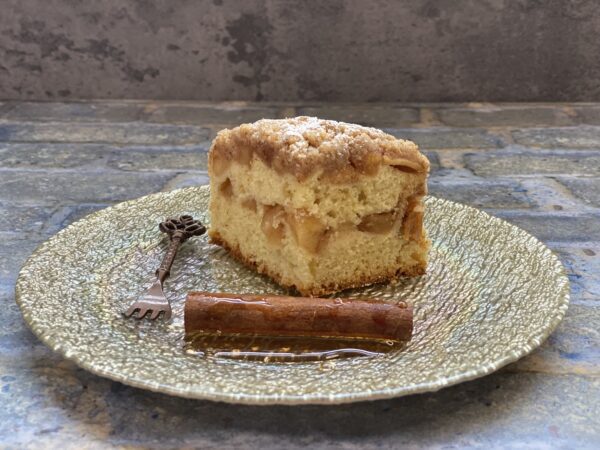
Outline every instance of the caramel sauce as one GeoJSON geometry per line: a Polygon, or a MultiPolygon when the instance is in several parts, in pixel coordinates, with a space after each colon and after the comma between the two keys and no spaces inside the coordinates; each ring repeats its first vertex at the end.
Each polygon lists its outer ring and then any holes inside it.
{"type": "Polygon", "coordinates": [[[208,333],[200,331],[186,336],[184,350],[186,354],[204,358],[217,359],[230,359],[248,361],[277,362],[291,362],[326,361],[336,359],[356,357],[381,357],[401,350],[406,346],[405,342],[389,340],[383,340],[316,337],[276,337],[240,334],[230,334],[208,333]]]}

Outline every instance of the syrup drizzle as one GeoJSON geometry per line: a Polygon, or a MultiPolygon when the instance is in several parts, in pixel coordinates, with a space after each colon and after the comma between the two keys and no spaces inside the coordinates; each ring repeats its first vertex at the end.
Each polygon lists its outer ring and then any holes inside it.
{"type": "Polygon", "coordinates": [[[228,335],[198,332],[186,337],[184,351],[188,354],[204,358],[231,359],[248,361],[285,362],[326,361],[336,359],[354,357],[382,357],[390,353],[404,349],[405,343],[399,341],[362,339],[345,339],[321,337],[277,337],[235,334],[228,335]]]}

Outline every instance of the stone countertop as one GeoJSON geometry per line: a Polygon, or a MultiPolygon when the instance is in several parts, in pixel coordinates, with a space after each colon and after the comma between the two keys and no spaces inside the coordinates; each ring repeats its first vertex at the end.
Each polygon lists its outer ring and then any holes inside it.
{"type": "Polygon", "coordinates": [[[600,104],[300,104],[97,101],[73,103],[46,103],[0,102],[0,430],[0,448],[102,448],[112,446],[166,448],[401,448],[600,448],[600,104]],[[144,194],[207,182],[206,149],[218,129],[265,117],[283,117],[301,114],[314,115],[375,126],[418,143],[432,162],[430,193],[480,208],[530,231],[559,254],[571,281],[572,303],[562,324],[537,351],[491,375],[433,393],[388,400],[334,406],[252,407],[182,399],[136,389],[90,374],[51,352],[29,332],[14,301],[14,284],[21,264],[40,242],[89,212],[144,194]]]}

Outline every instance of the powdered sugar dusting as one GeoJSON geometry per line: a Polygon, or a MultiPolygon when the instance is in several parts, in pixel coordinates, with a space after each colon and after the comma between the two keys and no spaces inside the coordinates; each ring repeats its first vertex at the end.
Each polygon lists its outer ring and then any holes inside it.
{"type": "Polygon", "coordinates": [[[244,124],[232,130],[225,130],[219,133],[210,151],[230,154],[234,159],[238,147],[253,151],[266,162],[274,165],[280,170],[288,170],[300,179],[308,176],[316,171],[327,173],[339,178],[350,179],[361,173],[375,173],[378,166],[382,164],[396,164],[400,160],[408,160],[414,163],[420,172],[426,173],[430,165],[414,143],[398,139],[377,129],[331,120],[325,120],[314,117],[300,116],[295,118],[281,119],[263,119],[251,124],[244,124]]]}
{"type": "Polygon", "coordinates": [[[256,122],[255,127],[279,131],[282,143],[289,146],[289,151],[303,157],[302,153],[310,154],[315,152],[324,143],[329,142],[334,143],[338,153],[345,155],[348,151],[347,146],[358,134],[366,134],[373,138],[394,139],[393,137],[373,128],[331,120],[324,120],[316,117],[300,116],[283,120],[271,119],[264,119],[256,122]]]}

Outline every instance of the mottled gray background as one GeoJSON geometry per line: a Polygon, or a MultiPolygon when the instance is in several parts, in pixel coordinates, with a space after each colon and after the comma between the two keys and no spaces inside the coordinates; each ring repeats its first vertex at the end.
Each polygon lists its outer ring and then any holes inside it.
{"type": "Polygon", "coordinates": [[[593,0],[459,0],[452,1],[272,0],[178,0],[164,1],[109,0],[96,2],[69,0],[3,0],[0,4],[0,99],[46,99],[111,98],[224,100],[423,101],[501,101],[600,100],[600,2],[593,0]]]}

